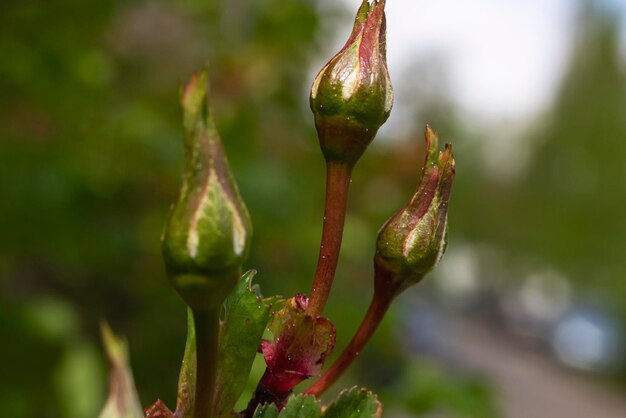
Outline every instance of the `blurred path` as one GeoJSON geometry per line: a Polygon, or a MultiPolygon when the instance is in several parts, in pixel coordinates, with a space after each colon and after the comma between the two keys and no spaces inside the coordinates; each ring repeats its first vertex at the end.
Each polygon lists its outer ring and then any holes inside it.
{"type": "Polygon", "coordinates": [[[486,377],[492,384],[500,403],[499,407],[505,418],[626,418],[626,394],[608,385],[564,368],[540,353],[521,347],[481,325],[459,320],[452,327],[451,349],[456,353],[460,362],[486,377]]]}

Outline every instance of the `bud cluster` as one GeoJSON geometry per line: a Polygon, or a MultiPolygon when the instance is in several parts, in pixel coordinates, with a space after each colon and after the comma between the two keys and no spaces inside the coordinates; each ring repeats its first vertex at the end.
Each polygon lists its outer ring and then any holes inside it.
{"type": "MultiPolygon", "coordinates": [[[[335,344],[335,328],[329,320],[321,316],[333,282],[341,245],[352,169],[389,116],[393,102],[393,92],[386,64],[386,43],[385,0],[363,0],[355,19],[353,29],[345,45],[322,69],[316,77],[311,90],[310,100],[320,145],[327,167],[326,199],[320,254],[310,297],[300,295],[283,301],[283,308],[273,313],[268,327],[274,339],[261,341],[258,348],[266,362],[267,368],[248,407],[240,416],[252,418],[259,405],[270,402],[282,407],[295,385],[306,379],[320,373],[335,344]]],[[[196,360],[194,418],[210,417],[216,374],[219,316],[223,302],[236,285],[250,246],[251,222],[230,169],[210,111],[207,73],[194,74],[181,96],[185,134],[185,162],[182,186],[170,213],[162,238],[162,251],[168,277],[172,285],[192,311],[196,340],[196,360]]],[[[448,203],[455,174],[455,163],[450,144],[440,151],[437,135],[427,126],[425,131],[426,155],[417,191],[408,204],[391,217],[379,231],[374,259],[375,273],[375,292],[366,316],[352,341],[332,366],[306,393],[321,395],[345,370],[359,354],[374,332],[394,298],[406,288],[420,281],[438,263],[446,248],[448,203]]]]}

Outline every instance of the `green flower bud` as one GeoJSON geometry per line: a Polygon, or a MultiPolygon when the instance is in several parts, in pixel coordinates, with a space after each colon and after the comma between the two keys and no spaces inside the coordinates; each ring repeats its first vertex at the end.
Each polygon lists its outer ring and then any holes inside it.
{"type": "Polygon", "coordinates": [[[444,152],[439,152],[438,139],[435,133],[427,126],[425,131],[426,149],[426,157],[417,191],[409,203],[389,219],[381,229],[378,236],[375,262],[377,289],[385,288],[393,293],[397,293],[418,282],[438,263],[446,249],[447,216],[450,193],[455,173],[455,163],[450,144],[446,144],[444,152]]]}
{"type": "Polygon", "coordinates": [[[386,62],[386,51],[385,0],[374,0],[370,6],[369,0],[364,0],[357,13],[351,35],[344,46],[320,71],[313,84],[310,97],[310,105],[315,117],[315,122],[322,151],[327,160],[345,162],[351,164],[356,163],[389,115],[393,101],[393,93],[386,62]]]}
{"type": "Polygon", "coordinates": [[[162,251],[169,280],[175,289],[192,309],[204,310],[218,307],[236,284],[240,274],[241,266],[247,256],[251,234],[251,224],[248,212],[241,198],[235,181],[232,175],[217,131],[211,115],[208,100],[208,81],[206,71],[194,75],[184,90],[181,97],[185,134],[185,162],[182,186],[178,198],[170,210],[169,218],[162,236],[162,251]]]}

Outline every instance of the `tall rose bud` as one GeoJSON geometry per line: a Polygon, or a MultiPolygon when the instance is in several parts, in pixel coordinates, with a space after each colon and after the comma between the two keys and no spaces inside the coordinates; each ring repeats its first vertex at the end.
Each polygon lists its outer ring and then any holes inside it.
{"type": "Polygon", "coordinates": [[[162,251],[169,279],[174,288],[192,309],[205,310],[218,307],[235,285],[240,275],[241,266],[247,256],[251,234],[251,224],[248,212],[241,198],[227,161],[219,136],[212,118],[208,98],[208,78],[205,71],[194,75],[184,90],[181,98],[185,136],[185,162],[182,186],[178,198],[172,207],[162,238],[162,251]]]}
{"type": "Polygon", "coordinates": [[[371,3],[364,0],[356,16],[352,33],[344,46],[323,68],[316,77],[311,90],[310,102],[322,151],[327,161],[338,161],[353,165],[363,153],[389,115],[393,101],[393,93],[386,62],[386,53],[385,0],[376,0],[371,3]]]}
{"type": "Polygon", "coordinates": [[[396,293],[420,281],[440,260],[446,248],[447,217],[450,192],[455,173],[455,163],[450,144],[446,144],[444,152],[439,152],[437,135],[427,126],[425,131],[426,147],[426,157],[417,191],[409,203],[389,219],[379,232],[375,257],[376,287],[390,289],[396,293]]]}

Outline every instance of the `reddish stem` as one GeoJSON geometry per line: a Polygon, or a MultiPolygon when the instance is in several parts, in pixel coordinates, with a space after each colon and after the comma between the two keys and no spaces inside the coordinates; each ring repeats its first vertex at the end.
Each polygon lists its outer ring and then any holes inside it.
{"type": "Polygon", "coordinates": [[[391,303],[395,295],[393,292],[380,291],[376,291],[373,297],[365,317],[355,335],[339,357],[329,369],[324,373],[320,379],[304,393],[316,396],[321,396],[345,371],[359,355],[374,333],[381,322],[391,303]]]}
{"type": "Polygon", "coordinates": [[[345,220],[352,165],[339,162],[327,161],[327,167],[325,209],[321,242],[317,265],[307,311],[313,317],[319,316],[323,310],[329,295],[336,270],[339,256],[345,220]]]}

